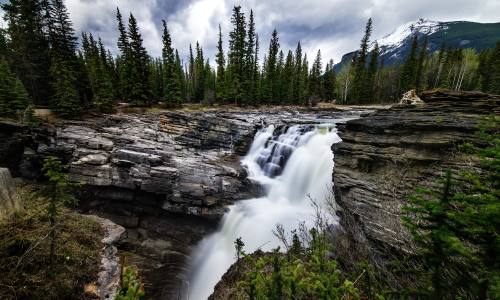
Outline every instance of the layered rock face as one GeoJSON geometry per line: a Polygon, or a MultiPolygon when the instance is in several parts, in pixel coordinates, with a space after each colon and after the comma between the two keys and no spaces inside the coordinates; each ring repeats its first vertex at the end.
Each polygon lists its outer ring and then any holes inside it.
{"type": "Polygon", "coordinates": [[[335,160],[334,177],[336,200],[340,208],[341,224],[360,242],[367,243],[370,249],[382,256],[392,250],[403,251],[411,251],[411,239],[401,222],[402,208],[407,202],[407,198],[417,186],[436,186],[436,181],[446,170],[450,170],[455,174],[469,162],[464,161],[465,157],[456,151],[458,145],[466,141],[474,141],[478,122],[487,115],[500,113],[499,104],[500,97],[474,92],[449,92],[437,90],[424,93],[421,97],[425,104],[417,107],[398,105],[386,110],[380,110],[360,119],[349,121],[341,130],[342,143],[334,145],[335,160]]]}
{"type": "MultiPolygon", "coordinates": [[[[239,164],[239,155],[243,154],[256,129],[255,118],[248,119],[243,116],[215,113],[172,113],[117,116],[104,116],[82,121],[68,121],[42,129],[37,133],[35,141],[38,146],[36,150],[36,156],[58,155],[69,162],[71,179],[85,184],[92,192],[92,198],[110,200],[155,202],[154,207],[171,212],[210,217],[222,214],[224,205],[246,196],[244,173],[239,164]]],[[[30,173],[24,168],[23,173],[30,173]]]]}

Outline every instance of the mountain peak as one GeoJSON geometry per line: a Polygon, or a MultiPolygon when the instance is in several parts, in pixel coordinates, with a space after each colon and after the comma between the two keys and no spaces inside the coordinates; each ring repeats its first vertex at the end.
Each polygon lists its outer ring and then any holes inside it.
{"type": "Polygon", "coordinates": [[[416,33],[428,35],[432,34],[440,30],[444,29],[445,25],[441,22],[423,19],[422,18],[418,20],[406,23],[400,26],[395,30],[391,33],[385,36],[377,41],[380,47],[388,48],[399,47],[404,43],[406,39],[416,33]]]}

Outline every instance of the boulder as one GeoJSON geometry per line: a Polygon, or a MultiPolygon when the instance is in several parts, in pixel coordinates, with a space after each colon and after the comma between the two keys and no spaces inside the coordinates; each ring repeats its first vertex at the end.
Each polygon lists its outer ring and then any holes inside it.
{"type": "Polygon", "coordinates": [[[17,212],[22,211],[23,207],[21,198],[16,188],[16,186],[8,168],[0,168],[0,220],[8,217],[17,212]]]}
{"type": "Polygon", "coordinates": [[[405,105],[422,105],[424,102],[420,99],[415,90],[411,90],[403,94],[401,101],[400,99],[400,104],[405,105]]]}

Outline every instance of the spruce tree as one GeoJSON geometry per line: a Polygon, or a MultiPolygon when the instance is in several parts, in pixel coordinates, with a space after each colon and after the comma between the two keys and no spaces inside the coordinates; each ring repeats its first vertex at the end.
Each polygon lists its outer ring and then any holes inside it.
{"type": "Polygon", "coordinates": [[[293,102],[294,104],[298,104],[303,103],[305,97],[304,94],[304,90],[305,82],[303,81],[302,72],[302,50],[300,41],[299,41],[296,48],[295,53],[295,70],[294,89],[293,87],[294,93],[294,98],[293,102]]]}
{"type": "Polygon", "coordinates": [[[0,57],[0,116],[15,118],[19,114],[26,110],[30,102],[28,96],[27,92],[20,80],[11,72],[7,63],[4,58],[0,57]]]}
{"type": "Polygon", "coordinates": [[[416,79],[415,85],[417,94],[419,94],[424,88],[425,90],[425,82],[424,74],[425,66],[427,58],[427,51],[428,41],[427,37],[426,37],[421,47],[417,62],[416,79]]]}
{"type": "Polygon", "coordinates": [[[324,76],[324,99],[327,100],[332,100],[336,98],[336,76],[334,68],[334,62],[332,59],[327,63],[324,76]]]}
{"type": "Polygon", "coordinates": [[[40,1],[26,0],[10,0],[8,3],[0,4],[5,13],[4,18],[7,22],[7,30],[10,40],[11,55],[9,62],[12,67],[12,71],[16,73],[26,88],[29,94],[33,100],[34,104],[46,105],[51,96],[51,90],[49,82],[50,76],[47,72],[50,68],[51,61],[48,37],[45,33],[44,27],[47,22],[43,8],[40,1]]]}
{"type": "Polygon", "coordinates": [[[196,57],[194,61],[194,99],[200,102],[204,99],[205,85],[206,74],[205,69],[205,61],[204,57],[203,50],[199,43],[197,41],[196,46],[196,57]]]}
{"type": "Polygon", "coordinates": [[[309,101],[310,94],[309,91],[309,79],[308,75],[309,73],[309,67],[307,58],[307,54],[305,54],[303,59],[302,62],[302,70],[300,71],[301,77],[300,82],[301,80],[301,87],[300,85],[302,96],[301,102],[300,104],[304,105],[308,105],[309,101]]]}
{"type": "Polygon", "coordinates": [[[254,102],[255,94],[256,77],[255,74],[255,61],[254,63],[255,55],[256,33],[253,11],[251,9],[248,25],[246,44],[246,51],[244,61],[244,74],[245,72],[243,87],[243,94],[244,92],[243,100],[243,104],[248,105],[252,104],[254,102]]]}
{"type": "Polygon", "coordinates": [[[118,90],[117,94],[121,99],[126,100],[130,94],[130,86],[129,82],[130,78],[130,71],[131,67],[130,62],[130,47],[128,38],[128,34],[125,26],[123,20],[122,16],[118,7],[116,15],[118,26],[118,31],[119,33],[117,45],[120,52],[118,59],[117,57],[118,81],[118,90]]]}
{"type": "Polygon", "coordinates": [[[245,59],[247,50],[245,46],[246,42],[246,26],[244,14],[241,10],[241,6],[234,6],[231,21],[233,28],[229,35],[229,41],[228,64],[227,71],[229,74],[228,78],[232,81],[226,81],[227,84],[228,98],[233,100],[235,104],[241,104],[244,93],[243,89],[243,85],[246,76],[245,71],[245,59]]]}
{"type": "Polygon", "coordinates": [[[278,72],[277,68],[278,60],[279,48],[280,46],[278,36],[276,29],[274,29],[270,42],[269,47],[269,51],[267,57],[265,84],[264,89],[265,87],[263,98],[269,103],[273,103],[278,95],[279,91],[277,90],[278,84],[278,72]]]}
{"type": "Polygon", "coordinates": [[[219,23],[219,32],[217,48],[216,61],[217,65],[216,80],[216,91],[215,97],[218,102],[221,103],[224,101],[225,89],[225,60],[223,46],[221,27],[219,23]]]}
{"type": "Polygon", "coordinates": [[[293,104],[294,97],[295,77],[295,70],[294,59],[293,54],[291,50],[289,50],[285,63],[282,75],[282,81],[284,93],[283,98],[287,104],[293,104]]]}
{"type": "Polygon", "coordinates": [[[186,93],[185,91],[186,87],[185,80],[185,75],[183,71],[182,64],[178,51],[176,49],[175,53],[174,72],[174,76],[173,78],[174,82],[173,86],[174,88],[173,93],[173,97],[174,103],[176,107],[181,107],[186,97],[186,93]]]}
{"type": "Polygon", "coordinates": [[[73,26],[66,8],[62,0],[52,0],[52,10],[51,15],[53,19],[51,23],[50,39],[51,45],[51,52],[58,56],[59,59],[64,59],[69,64],[74,63],[76,58],[76,49],[77,39],[74,31],[73,26]]]}
{"type": "Polygon", "coordinates": [[[127,98],[135,105],[147,105],[151,104],[150,98],[151,92],[149,85],[150,82],[149,77],[150,77],[149,70],[149,57],[143,45],[143,41],[135,17],[130,13],[128,30],[129,44],[129,53],[126,64],[130,65],[129,83],[130,87],[130,91],[127,98]]]}
{"type": "Polygon", "coordinates": [[[487,91],[494,94],[500,94],[500,42],[497,42],[495,47],[491,53],[491,55],[488,61],[492,71],[490,75],[490,83],[489,87],[487,91]]]}
{"type": "Polygon", "coordinates": [[[52,110],[61,117],[66,118],[74,118],[81,115],[82,109],[79,98],[79,94],[75,84],[76,80],[75,72],[72,70],[72,66],[65,59],[55,56],[53,59],[50,73],[52,78],[51,85],[53,92],[51,103],[52,110]]]}
{"type": "Polygon", "coordinates": [[[108,65],[107,67],[106,51],[99,37],[97,42],[90,33],[88,36],[82,33],[82,45],[84,53],[86,65],[88,71],[90,83],[92,90],[92,106],[102,112],[109,113],[113,111],[114,99],[112,79],[109,73],[108,65]]]}
{"type": "Polygon", "coordinates": [[[453,211],[451,200],[452,196],[452,190],[451,173],[448,171],[442,181],[442,191],[437,190],[418,188],[416,194],[410,197],[410,205],[403,208],[408,212],[408,216],[403,218],[403,222],[413,235],[415,243],[420,247],[416,254],[416,258],[422,261],[424,265],[419,276],[423,284],[430,284],[431,288],[426,291],[430,290],[430,295],[431,299],[443,299],[445,296],[453,298],[457,296],[459,286],[457,281],[461,276],[455,274],[461,274],[465,267],[465,261],[461,262],[460,258],[467,250],[454,232],[452,216],[451,212],[453,211]]]}
{"type": "Polygon", "coordinates": [[[176,98],[180,92],[179,79],[174,79],[175,73],[175,58],[174,51],[171,44],[171,39],[170,34],[168,30],[166,22],[163,19],[163,46],[162,50],[163,68],[163,73],[164,79],[163,79],[165,86],[164,96],[167,106],[173,107],[177,106],[178,102],[176,98]]]}
{"type": "Polygon", "coordinates": [[[364,94],[362,98],[367,99],[371,102],[374,102],[376,99],[375,93],[376,85],[376,79],[378,71],[378,66],[379,52],[380,52],[378,44],[376,42],[370,54],[370,62],[368,67],[367,78],[366,77],[367,82],[365,86],[364,94]]]}
{"type": "Polygon", "coordinates": [[[284,62],[284,54],[282,50],[280,50],[279,53],[277,62],[276,67],[276,79],[274,87],[274,89],[276,93],[273,99],[275,104],[280,104],[283,102],[284,90],[283,76],[284,62]]]}
{"type": "Polygon", "coordinates": [[[255,43],[255,47],[253,63],[254,63],[253,68],[253,73],[254,77],[253,82],[254,82],[253,93],[254,97],[252,103],[255,106],[259,105],[261,101],[262,94],[261,85],[261,75],[259,69],[259,37],[256,33],[255,43]]]}
{"type": "Polygon", "coordinates": [[[193,53],[191,44],[190,43],[189,49],[188,70],[188,98],[191,102],[194,98],[195,84],[195,61],[193,53]]]}
{"type": "Polygon", "coordinates": [[[359,103],[367,100],[365,95],[362,93],[366,90],[367,80],[366,82],[367,72],[366,68],[367,60],[369,43],[372,31],[372,20],[370,17],[365,28],[365,32],[360,45],[360,50],[356,54],[355,58],[354,75],[354,81],[353,79],[351,98],[355,103],[359,103]]]}
{"type": "Polygon", "coordinates": [[[77,71],[78,63],[76,53],[76,42],[77,38],[74,34],[73,26],[66,8],[62,0],[52,0],[51,15],[52,19],[50,27],[51,29],[50,34],[52,65],[50,70],[51,78],[51,86],[53,91],[53,95],[50,104],[55,113],[62,117],[71,118],[79,116],[83,108],[82,102],[79,97],[81,93],[78,88],[77,75],[77,71]]]}
{"type": "Polygon", "coordinates": [[[478,71],[480,78],[480,87],[481,91],[486,92],[490,91],[491,84],[492,66],[490,63],[490,58],[492,54],[492,49],[486,49],[481,52],[479,56],[479,62],[478,71]]]}
{"type": "Polygon", "coordinates": [[[417,68],[418,61],[417,60],[418,37],[415,33],[412,43],[409,55],[408,56],[403,67],[400,80],[400,93],[404,93],[411,89],[415,89],[417,68]]]}
{"type": "Polygon", "coordinates": [[[322,51],[318,50],[315,60],[312,65],[310,74],[309,79],[309,89],[311,100],[308,105],[313,105],[319,100],[323,99],[323,82],[322,71],[321,52],[322,51]]]}

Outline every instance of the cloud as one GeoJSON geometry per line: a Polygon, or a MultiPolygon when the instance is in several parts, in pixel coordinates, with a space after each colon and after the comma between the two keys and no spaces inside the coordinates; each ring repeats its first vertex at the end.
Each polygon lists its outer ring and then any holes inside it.
{"type": "Polygon", "coordinates": [[[133,13],[137,20],[144,40],[144,44],[152,56],[159,56],[161,52],[161,19],[167,20],[172,36],[174,47],[178,49],[183,57],[187,56],[190,44],[201,43],[207,56],[211,58],[212,65],[216,49],[217,37],[217,25],[221,24],[226,50],[228,33],[231,29],[230,18],[233,5],[241,5],[248,18],[250,8],[254,10],[256,25],[261,44],[261,54],[267,52],[269,40],[273,29],[278,29],[281,47],[285,53],[290,49],[294,50],[299,39],[311,61],[317,51],[321,48],[324,65],[331,57],[338,63],[342,54],[354,50],[358,47],[367,19],[372,16],[374,23],[373,39],[381,38],[402,24],[422,18],[440,21],[465,20],[484,22],[499,22],[500,0],[482,0],[480,4],[472,0],[421,0],[417,1],[395,0],[310,0],[306,1],[284,0],[160,0],[65,0],[78,35],[83,31],[89,31],[101,37],[105,45],[116,53],[117,26],[116,21],[116,7],[119,6],[126,23],[129,13],[133,13]]]}

